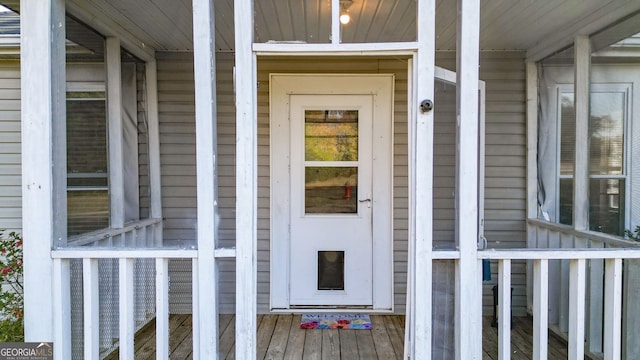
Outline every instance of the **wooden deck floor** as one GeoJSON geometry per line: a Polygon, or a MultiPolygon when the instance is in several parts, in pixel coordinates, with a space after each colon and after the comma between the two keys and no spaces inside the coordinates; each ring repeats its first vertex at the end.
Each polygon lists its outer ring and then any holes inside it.
{"type": "MultiPolygon", "coordinates": [[[[258,315],[257,359],[315,359],[319,360],[332,359],[379,359],[383,360],[402,359],[404,339],[404,316],[371,315],[374,330],[304,330],[299,328],[300,315],[258,315]]],[[[190,315],[172,315],[170,319],[170,359],[192,359],[192,319],[190,315]]],[[[512,332],[511,359],[532,359],[532,324],[530,318],[514,318],[514,326],[512,332]]],[[[235,350],[234,344],[235,330],[234,315],[220,315],[220,326],[219,359],[235,359],[235,350]]],[[[154,324],[151,323],[137,334],[135,341],[135,359],[155,359],[155,339],[154,324]]],[[[491,319],[487,316],[483,320],[483,360],[497,360],[497,330],[490,326],[491,319]]],[[[548,359],[567,359],[567,345],[550,334],[548,359]]],[[[118,358],[117,351],[106,358],[110,360],[118,358]]]]}

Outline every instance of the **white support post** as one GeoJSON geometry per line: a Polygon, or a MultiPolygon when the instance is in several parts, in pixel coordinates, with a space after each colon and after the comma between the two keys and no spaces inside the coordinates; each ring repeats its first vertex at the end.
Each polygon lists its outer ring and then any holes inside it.
{"type": "MultiPolygon", "coordinates": [[[[538,182],[537,155],[538,139],[538,74],[537,67],[535,62],[526,62],[527,86],[527,218],[538,218],[538,182]]],[[[533,272],[532,261],[527,261],[527,284],[526,288],[527,302],[527,307],[530,311],[533,305],[533,295],[532,291],[533,279],[533,272]]],[[[527,226],[527,248],[535,248],[535,233],[532,226],[527,226]]]]}
{"type": "Polygon", "coordinates": [[[589,137],[590,103],[590,75],[591,47],[589,37],[581,35],[576,37],[574,45],[574,69],[575,73],[574,82],[574,102],[576,129],[575,144],[575,149],[573,211],[573,225],[576,230],[587,230],[589,227],[589,221],[588,217],[589,211],[589,170],[588,166],[589,158],[589,137]]]}
{"type": "Polygon", "coordinates": [[[84,329],[84,359],[99,359],[99,329],[100,325],[99,316],[99,264],[98,259],[85,258],[83,261],[83,299],[84,329]]]}
{"type": "Polygon", "coordinates": [[[477,256],[478,230],[478,125],[479,39],[480,0],[458,0],[457,39],[456,55],[457,63],[457,128],[456,207],[456,237],[460,252],[460,257],[456,274],[456,359],[480,359],[482,355],[482,308],[481,263],[477,256]]]}
{"type": "MultiPolygon", "coordinates": [[[[162,200],[161,177],[160,154],[159,127],[158,101],[157,86],[157,65],[156,61],[150,61],[145,64],[146,98],[146,109],[148,133],[149,171],[150,203],[150,218],[162,219],[162,200]]],[[[161,225],[153,227],[153,245],[158,246],[162,246],[163,238],[161,225]]]]}
{"type": "Polygon", "coordinates": [[[212,0],[193,0],[194,69],[195,75],[196,158],[197,164],[197,217],[198,221],[197,234],[198,256],[196,263],[197,267],[197,280],[193,286],[198,288],[194,292],[198,299],[194,301],[194,313],[199,315],[193,319],[198,331],[198,346],[199,358],[212,359],[217,357],[218,335],[218,317],[217,268],[214,254],[217,242],[216,222],[217,196],[217,133],[216,129],[217,115],[216,101],[214,4],[212,0]]]}
{"type": "Polygon", "coordinates": [[[498,275],[499,279],[498,292],[498,302],[500,310],[498,317],[498,355],[500,360],[507,360],[511,359],[511,343],[510,339],[511,325],[511,261],[508,259],[499,261],[498,275]]]}
{"type": "Polygon", "coordinates": [[[548,307],[549,301],[548,284],[549,268],[547,259],[533,260],[533,297],[533,360],[542,360],[547,359],[548,351],[548,307]]]}
{"type": "Polygon", "coordinates": [[[107,77],[107,96],[108,142],[109,182],[110,214],[110,228],[121,228],[124,226],[125,216],[123,158],[123,138],[121,66],[121,60],[120,39],[113,37],[107,37],[105,44],[105,57],[107,77]]]}
{"type": "Polygon", "coordinates": [[[569,278],[570,276],[569,285],[569,310],[568,358],[573,360],[584,359],[585,333],[585,306],[586,284],[586,259],[574,259],[570,261],[569,278]]]}
{"type": "Polygon", "coordinates": [[[169,260],[164,258],[157,258],[155,263],[156,275],[156,360],[164,360],[169,359],[169,285],[168,264],[169,260]]]}
{"type": "Polygon", "coordinates": [[[604,337],[604,342],[603,351],[605,360],[619,360],[621,357],[621,340],[622,336],[621,332],[622,314],[622,259],[609,259],[605,260],[605,282],[604,337]]]}
{"type": "MultiPolygon", "coordinates": [[[[67,232],[66,171],[66,103],[65,70],[65,0],[49,0],[37,1],[21,0],[21,10],[21,133],[22,155],[22,224],[24,243],[24,273],[25,341],[54,341],[54,312],[60,311],[59,306],[63,307],[62,312],[70,314],[69,303],[54,304],[54,283],[69,287],[69,271],[60,271],[59,278],[53,279],[53,261],[50,254],[52,246],[66,245],[67,232]]],[[[58,319],[66,322],[58,327],[67,328],[69,319],[58,319]]]]}
{"type": "Polygon", "coordinates": [[[134,359],[134,334],[135,330],[134,307],[134,267],[135,259],[129,258],[121,258],[119,261],[119,347],[119,356],[121,360],[134,359]]]}
{"type": "Polygon", "coordinates": [[[193,351],[193,359],[200,359],[200,342],[201,336],[200,327],[200,323],[198,320],[200,317],[200,306],[199,285],[199,278],[198,273],[199,271],[198,258],[194,258],[192,261],[192,284],[194,284],[192,287],[192,315],[193,351]]]}
{"type": "Polygon", "coordinates": [[[339,20],[341,9],[340,4],[340,0],[331,0],[331,43],[335,45],[341,43],[341,24],[339,20]]]}
{"type": "Polygon", "coordinates": [[[257,298],[257,116],[256,93],[256,57],[252,50],[253,34],[253,17],[247,14],[253,14],[253,0],[234,0],[235,41],[236,51],[235,61],[236,97],[236,359],[252,359],[256,358],[257,298]]]}
{"type": "Polygon", "coordinates": [[[409,260],[408,291],[409,295],[407,312],[409,319],[406,324],[405,343],[409,346],[405,351],[405,358],[418,359],[430,359],[432,354],[432,273],[433,185],[433,133],[434,115],[433,111],[422,112],[418,111],[418,105],[422,100],[434,100],[435,54],[435,0],[422,0],[417,2],[418,10],[417,17],[418,27],[418,49],[413,61],[413,74],[409,91],[411,95],[410,108],[411,120],[409,126],[409,220],[409,260]]]}
{"type": "Polygon", "coordinates": [[[53,259],[53,303],[62,305],[54,313],[54,328],[53,341],[55,345],[55,351],[54,355],[56,360],[72,359],[72,352],[71,331],[71,312],[70,305],[71,301],[70,282],[70,261],[67,259],[53,259]]]}

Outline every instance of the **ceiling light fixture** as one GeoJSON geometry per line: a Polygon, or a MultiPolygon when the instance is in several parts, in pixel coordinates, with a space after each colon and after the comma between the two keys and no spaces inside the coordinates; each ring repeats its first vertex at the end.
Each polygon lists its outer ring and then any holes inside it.
{"type": "Polygon", "coordinates": [[[351,17],[349,13],[349,7],[352,5],[353,1],[351,0],[340,0],[341,16],[340,14],[339,20],[341,24],[345,25],[349,23],[351,19],[351,17]]]}

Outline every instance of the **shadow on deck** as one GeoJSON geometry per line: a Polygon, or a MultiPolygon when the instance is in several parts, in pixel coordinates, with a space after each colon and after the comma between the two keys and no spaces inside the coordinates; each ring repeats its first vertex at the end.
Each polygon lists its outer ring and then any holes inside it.
{"type": "MultiPolygon", "coordinates": [[[[404,316],[386,315],[371,315],[373,330],[304,330],[299,328],[300,315],[258,315],[257,359],[379,359],[383,360],[402,359],[404,340],[404,316]]],[[[170,359],[192,359],[192,315],[171,315],[170,320],[170,359]]],[[[515,317],[511,336],[511,359],[532,359],[532,323],[530,317],[515,317]]],[[[235,317],[231,315],[219,315],[220,326],[219,359],[235,359],[235,317]]],[[[155,325],[153,321],[135,336],[135,359],[155,359],[155,325]]],[[[486,316],[483,320],[483,360],[498,360],[497,339],[497,330],[490,326],[491,318],[486,316]]],[[[567,344],[549,333],[548,359],[567,359],[567,344]]],[[[107,356],[109,360],[118,359],[117,351],[107,356]]]]}

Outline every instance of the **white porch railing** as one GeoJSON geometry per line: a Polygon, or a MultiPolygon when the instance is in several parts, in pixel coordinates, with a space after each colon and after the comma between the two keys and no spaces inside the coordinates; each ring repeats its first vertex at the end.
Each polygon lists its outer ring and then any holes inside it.
{"type": "Polygon", "coordinates": [[[498,260],[498,288],[500,309],[499,318],[499,359],[510,359],[511,260],[531,260],[529,301],[533,316],[533,359],[547,359],[547,337],[549,326],[567,335],[569,359],[583,359],[585,351],[602,354],[605,359],[620,359],[622,346],[621,340],[623,299],[622,284],[622,259],[640,259],[640,249],[637,244],[599,233],[577,231],[570,227],[537,220],[528,220],[529,249],[479,251],[478,258],[498,260]]]}
{"type": "MultiPolygon", "coordinates": [[[[119,348],[120,358],[134,359],[134,337],[136,330],[155,317],[156,337],[156,359],[169,359],[169,282],[168,265],[170,260],[177,259],[191,260],[193,291],[197,294],[198,262],[198,249],[170,249],[150,246],[161,243],[157,239],[162,229],[162,219],[148,219],[131,224],[119,229],[107,229],[69,238],[70,247],[52,250],[55,284],[54,308],[59,309],[54,318],[56,352],[75,358],[98,359],[111,349],[119,348]],[[79,303],[80,308],[74,313],[80,317],[73,322],[81,327],[81,331],[74,334],[71,321],[72,308],[79,303]],[[71,289],[78,290],[75,294],[71,289]]],[[[216,249],[215,258],[235,257],[235,249],[216,249]]],[[[193,347],[198,348],[198,327],[194,326],[193,347]]],[[[198,303],[193,303],[193,317],[197,320],[199,310],[198,303]]]]}

